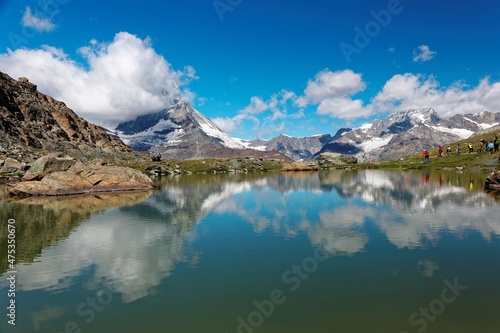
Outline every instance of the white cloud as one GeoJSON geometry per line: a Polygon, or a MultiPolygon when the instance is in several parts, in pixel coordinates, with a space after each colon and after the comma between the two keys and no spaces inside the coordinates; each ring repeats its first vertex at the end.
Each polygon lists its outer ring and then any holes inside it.
{"type": "Polygon", "coordinates": [[[425,45],[422,45],[418,46],[418,51],[416,48],[413,52],[413,61],[418,62],[423,62],[431,60],[436,54],[436,52],[430,50],[429,46],[425,45]]]}
{"type": "Polygon", "coordinates": [[[251,121],[255,124],[255,128],[260,124],[260,120],[256,117],[260,114],[271,109],[272,108],[273,98],[268,102],[264,101],[261,97],[253,96],[250,100],[250,104],[238,112],[236,116],[232,117],[219,117],[211,119],[223,132],[228,133],[233,133],[237,131],[241,123],[246,120],[251,121]]]}
{"type": "Polygon", "coordinates": [[[270,108],[270,106],[265,102],[264,102],[262,98],[255,96],[251,97],[249,105],[240,112],[243,114],[249,114],[247,115],[254,114],[258,114],[270,108]]]}
{"type": "Polygon", "coordinates": [[[226,118],[219,117],[211,119],[223,132],[228,133],[234,133],[237,129],[237,122],[235,118],[226,118]]]}
{"type": "Polygon", "coordinates": [[[26,7],[22,19],[21,24],[25,27],[29,27],[34,29],[40,33],[43,32],[49,32],[54,30],[57,26],[48,18],[43,18],[39,16],[33,14],[30,7],[26,7]]]}
{"type": "Polygon", "coordinates": [[[112,126],[119,122],[133,119],[138,116],[168,108],[177,99],[182,97],[189,100],[195,98],[194,94],[184,86],[182,95],[179,88],[198,78],[192,66],[186,66],[183,71],[174,70],[164,57],[155,52],[148,37],[143,40],[125,31],[116,34],[112,42],[102,44],[93,39],[89,45],[78,49],[86,61],[85,67],[77,63],[61,50],[47,46],[40,49],[20,49],[0,55],[0,70],[14,77],[26,76],[37,85],[40,91],[64,102],[79,115],[101,125],[112,126]]]}
{"type": "Polygon", "coordinates": [[[327,115],[331,117],[336,118],[347,120],[370,116],[372,113],[372,109],[369,107],[367,108],[363,106],[363,102],[360,100],[353,100],[347,97],[337,97],[323,100],[320,104],[317,109],[317,113],[320,115],[327,115]]]}
{"type": "Polygon", "coordinates": [[[314,102],[321,102],[326,99],[340,97],[347,95],[352,95],[364,90],[366,86],[362,79],[361,75],[350,70],[346,70],[333,72],[329,70],[323,70],[316,75],[314,81],[310,79],[304,92],[306,98],[314,102]]]}
{"type": "Polygon", "coordinates": [[[431,76],[418,75],[407,73],[395,75],[387,81],[380,93],[378,93],[370,106],[380,112],[388,112],[393,113],[397,111],[415,108],[425,108],[429,107],[435,109],[442,117],[449,117],[456,114],[475,113],[488,110],[494,112],[500,111],[500,82],[490,83],[488,77],[482,79],[476,87],[471,87],[459,82],[457,82],[446,88],[441,88],[435,78],[431,76]]]}
{"type": "Polygon", "coordinates": [[[334,118],[347,120],[370,116],[373,109],[364,107],[362,101],[358,99],[353,100],[351,96],[366,89],[366,85],[362,78],[361,74],[348,70],[336,71],[324,70],[316,74],[314,80],[309,80],[303,96],[296,99],[296,106],[303,107],[309,104],[318,104],[317,111],[318,115],[327,115],[334,118]]]}
{"type": "Polygon", "coordinates": [[[390,53],[395,53],[396,50],[395,47],[391,47],[393,46],[389,47],[387,51],[390,53]]]}
{"type": "Polygon", "coordinates": [[[208,100],[208,98],[204,97],[198,97],[197,100],[197,106],[203,106],[208,100]]]}
{"type": "Polygon", "coordinates": [[[283,131],[286,126],[285,121],[293,119],[297,119],[305,117],[304,110],[301,109],[294,113],[289,113],[288,108],[296,105],[298,98],[294,92],[283,89],[278,93],[274,94],[266,101],[261,97],[255,96],[251,97],[249,105],[238,111],[236,116],[232,117],[220,117],[211,119],[220,129],[227,133],[233,133],[239,130],[242,123],[249,121],[253,123],[253,133],[254,137],[265,137],[283,131]]]}
{"type": "Polygon", "coordinates": [[[427,76],[409,73],[395,75],[388,80],[377,94],[366,104],[362,99],[353,97],[356,93],[361,91],[367,87],[360,74],[349,70],[334,72],[325,70],[318,73],[313,80],[309,80],[303,96],[299,96],[292,91],[282,90],[278,93],[274,94],[267,100],[260,97],[253,97],[248,106],[238,112],[237,116],[230,118],[220,118],[214,119],[218,126],[228,133],[238,131],[242,122],[249,120],[254,122],[254,133],[262,134],[269,133],[273,134],[273,130],[280,129],[282,124],[290,125],[293,120],[306,117],[305,107],[312,105],[316,107],[316,113],[320,116],[319,123],[323,120],[323,116],[350,121],[375,115],[384,115],[415,108],[434,108],[442,117],[449,117],[459,113],[475,113],[487,110],[494,112],[500,111],[500,82],[490,83],[488,78],[483,78],[476,87],[467,86],[461,82],[457,82],[447,87],[442,87],[433,76],[427,76]]]}

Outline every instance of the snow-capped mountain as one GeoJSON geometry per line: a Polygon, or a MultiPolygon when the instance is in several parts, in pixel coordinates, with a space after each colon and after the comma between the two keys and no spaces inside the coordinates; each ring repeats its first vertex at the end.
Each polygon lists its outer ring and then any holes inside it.
{"type": "Polygon", "coordinates": [[[241,149],[245,148],[241,143],[221,131],[216,124],[186,103],[180,102],[173,108],[156,113],[138,117],[135,120],[119,124],[116,128],[116,134],[126,143],[133,148],[140,151],[148,151],[155,147],[167,144],[172,145],[192,138],[198,136],[202,136],[207,140],[216,145],[221,147],[241,149]]]}
{"type": "Polygon", "coordinates": [[[432,109],[415,109],[397,113],[382,120],[375,120],[367,123],[358,128],[346,133],[339,138],[325,145],[320,152],[336,152],[353,154],[362,160],[367,160],[371,158],[375,160],[389,160],[404,157],[422,150],[432,148],[470,137],[474,132],[497,126],[500,122],[500,113],[482,112],[478,114],[455,115],[449,119],[443,119],[432,109]]]}
{"type": "Polygon", "coordinates": [[[134,120],[119,124],[113,133],[134,149],[141,151],[149,151],[160,152],[165,158],[186,159],[212,157],[229,157],[242,155],[259,157],[263,156],[275,158],[285,158],[283,156],[274,152],[259,151],[247,148],[241,141],[233,138],[220,130],[216,124],[185,102],[179,102],[176,106],[167,110],[139,117],[134,120]]]}
{"type": "Polygon", "coordinates": [[[180,101],[175,107],[156,113],[139,117],[135,120],[120,124],[113,133],[134,149],[142,151],[159,151],[165,158],[186,159],[212,157],[249,156],[258,157],[283,158],[283,155],[295,160],[304,160],[313,159],[323,152],[333,152],[356,155],[361,161],[374,160],[390,160],[404,157],[421,151],[467,138],[476,132],[498,127],[500,123],[500,113],[483,112],[476,114],[456,115],[448,119],[443,119],[432,109],[416,109],[399,112],[384,119],[370,121],[355,129],[341,129],[334,135],[327,134],[298,138],[282,134],[270,140],[246,140],[233,138],[223,132],[209,119],[186,103],[180,101]]]}

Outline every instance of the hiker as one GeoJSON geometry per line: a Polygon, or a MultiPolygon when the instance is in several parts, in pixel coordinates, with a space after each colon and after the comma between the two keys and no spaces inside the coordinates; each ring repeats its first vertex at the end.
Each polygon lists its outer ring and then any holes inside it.
{"type": "Polygon", "coordinates": [[[460,144],[457,144],[456,153],[456,155],[460,155],[461,151],[460,144]]]}
{"type": "Polygon", "coordinates": [[[481,142],[481,147],[483,151],[487,151],[487,145],[488,145],[487,141],[482,138],[481,137],[480,144],[481,142]]]}
{"type": "Polygon", "coordinates": [[[443,157],[443,149],[441,145],[440,147],[439,145],[438,150],[439,155],[437,156],[442,157],[443,157]]]}
{"type": "Polygon", "coordinates": [[[469,152],[469,154],[472,154],[473,152],[473,145],[470,141],[468,144],[469,152]]]}
{"type": "Polygon", "coordinates": [[[451,147],[449,146],[447,146],[447,150],[446,148],[447,154],[449,156],[451,156],[451,147]]]}
{"type": "Polygon", "coordinates": [[[500,143],[497,136],[495,136],[495,138],[493,142],[494,144],[494,152],[498,152],[499,151],[499,147],[500,143]]]}
{"type": "Polygon", "coordinates": [[[427,150],[423,150],[422,154],[422,158],[424,163],[428,163],[429,161],[429,152],[428,154],[427,150]]]}
{"type": "Polygon", "coordinates": [[[488,144],[488,151],[491,153],[489,154],[493,154],[494,150],[494,145],[493,141],[489,141],[491,142],[488,144]]]}

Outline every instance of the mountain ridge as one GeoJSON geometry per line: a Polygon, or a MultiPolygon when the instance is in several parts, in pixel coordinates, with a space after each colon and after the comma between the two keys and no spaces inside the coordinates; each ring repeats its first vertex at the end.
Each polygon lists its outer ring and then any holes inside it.
{"type": "Polygon", "coordinates": [[[302,137],[293,137],[282,133],[268,140],[249,140],[233,138],[226,134],[209,119],[186,103],[182,102],[171,109],[146,116],[142,116],[132,121],[120,124],[116,129],[116,134],[134,149],[159,152],[166,158],[183,159],[213,157],[233,157],[247,154],[256,155],[276,152],[296,161],[315,160],[322,152],[330,152],[355,155],[360,161],[376,160],[383,161],[402,158],[425,149],[428,149],[469,137],[479,131],[485,131],[500,124],[500,114],[486,111],[475,114],[457,114],[445,120],[432,108],[411,109],[399,112],[382,119],[376,119],[365,123],[357,128],[341,128],[334,135],[324,134],[302,137]]]}
{"type": "Polygon", "coordinates": [[[231,137],[225,133],[212,121],[187,103],[181,102],[171,108],[148,115],[138,117],[134,120],[119,124],[113,133],[134,149],[141,151],[157,152],[162,154],[163,158],[176,159],[195,159],[215,157],[225,158],[242,156],[287,160],[287,157],[274,150],[268,151],[259,150],[248,147],[240,140],[231,137]]]}
{"type": "Polygon", "coordinates": [[[90,158],[99,158],[103,157],[123,159],[134,154],[131,148],[126,145],[119,139],[108,134],[105,129],[87,121],[77,115],[62,102],[39,92],[36,85],[32,83],[26,78],[14,79],[0,71],[0,147],[5,157],[12,157],[19,161],[31,162],[42,154],[57,152],[67,154],[80,160],[84,161],[90,158]]]}

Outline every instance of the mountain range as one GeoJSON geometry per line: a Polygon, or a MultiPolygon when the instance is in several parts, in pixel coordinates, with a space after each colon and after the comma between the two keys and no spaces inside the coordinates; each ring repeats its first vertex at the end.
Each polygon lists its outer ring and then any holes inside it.
{"type": "Polygon", "coordinates": [[[299,138],[281,134],[269,140],[247,140],[232,138],[217,127],[217,125],[185,102],[181,102],[173,108],[138,118],[120,125],[112,132],[134,149],[144,151],[153,151],[160,152],[166,158],[186,159],[210,157],[229,157],[245,155],[255,156],[256,155],[277,157],[281,154],[297,161],[314,160],[323,152],[331,152],[354,155],[361,161],[375,160],[379,161],[397,159],[428,149],[465,139],[478,132],[497,129],[500,123],[500,113],[483,112],[476,114],[458,114],[448,119],[441,118],[432,108],[407,110],[391,115],[384,119],[370,121],[355,129],[342,128],[334,134],[323,134],[299,138]]]}
{"type": "Polygon", "coordinates": [[[323,152],[332,152],[355,155],[361,161],[373,160],[380,161],[401,158],[428,149],[447,144],[489,131],[500,130],[500,112],[494,113],[486,111],[476,114],[458,114],[448,119],[444,119],[432,109],[418,109],[399,112],[384,119],[370,121],[357,128],[342,128],[334,134],[324,134],[298,138],[281,134],[269,140],[246,140],[234,138],[225,133],[213,122],[187,103],[178,99],[174,107],[140,117],[120,124],[111,130],[92,124],[79,117],[63,103],[39,92],[36,86],[26,78],[16,80],[0,72],[0,159],[11,157],[28,162],[43,153],[59,152],[84,160],[90,158],[115,158],[123,160],[135,154],[133,150],[161,153],[164,158],[177,159],[190,159],[228,157],[249,157],[297,161],[314,160],[323,152]]]}

